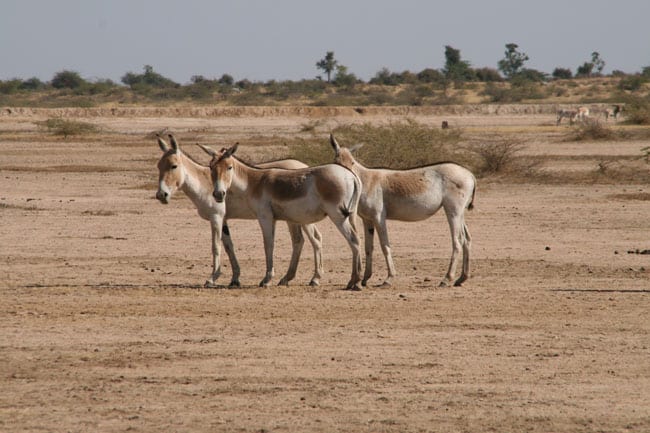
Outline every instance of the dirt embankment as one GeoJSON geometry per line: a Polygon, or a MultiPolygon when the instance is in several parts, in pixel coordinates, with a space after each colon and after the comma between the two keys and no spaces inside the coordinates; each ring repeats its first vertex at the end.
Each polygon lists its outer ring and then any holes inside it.
{"type": "Polygon", "coordinates": [[[265,117],[288,116],[316,117],[355,116],[371,115],[375,116],[466,115],[520,115],[553,114],[559,108],[564,108],[557,104],[468,104],[466,105],[448,105],[419,107],[413,106],[370,106],[356,107],[348,106],[324,107],[302,106],[248,106],[244,107],[230,106],[192,106],[144,107],[42,108],[16,107],[1,107],[0,112],[0,117],[11,116],[38,117],[131,117],[196,117],[200,118],[223,117],[265,117]]]}

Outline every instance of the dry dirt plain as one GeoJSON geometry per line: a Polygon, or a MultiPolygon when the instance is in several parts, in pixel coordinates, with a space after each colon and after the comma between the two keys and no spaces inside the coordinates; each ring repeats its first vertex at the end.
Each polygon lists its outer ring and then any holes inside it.
{"type": "MultiPolygon", "coordinates": [[[[166,127],[176,133],[187,152],[204,161],[194,142],[219,145],[261,136],[297,135],[303,125],[317,118],[324,145],[328,128],[346,122],[398,120],[397,114],[315,113],[242,112],[231,116],[205,116],[176,112],[95,115],[78,118],[104,127],[100,136],[61,139],[45,133],[33,123],[62,113],[52,111],[4,112],[0,120],[0,431],[107,432],[646,432],[650,431],[650,256],[627,251],[650,249],[650,186],[635,184],[538,184],[480,179],[475,208],[467,218],[473,236],[472,277],[462,288],[437,288],[450,254],[447,223],[442,213],[423,223],[391,223],[389,227],[398,274],[395,288],[369,287],[360,292],[341,291],[349,275],[349,250],[330,222],[323,220],[325,278],[321,287],[307,287],[313,260],[307,243],[296,281],[289,287],[256,288],[264,272],[260,230],[254,221],[232,221],[231,228],[242,268],[242,289],[206,289],[201,286],[210,271],[209,226],[197,216],[189,200],[179,193],[167,207],[154,200],[159,149],[148,133],[166,127]]],[[[561,142],[549,114],[479,114],[409,115],[419,121],[439,125],[442,118],[475,134],[494,131],[528,134],[525,153],[549,156],[556,170],[594,170],[600,155],[635,155],[649,143],[629,141],[615,143],[561,142]]],[[[277,225],[276,279],[287,266],[289,245],[285,226],[277,225]]],[[[242,152],[258,160],[273,156],[275,150],[243,145],[242,152]]],[[[380,283],[386,268],[377,248],[374,284],[380,283]]],[[[227,263],[223,283],[230,281],[227,263]]]]}

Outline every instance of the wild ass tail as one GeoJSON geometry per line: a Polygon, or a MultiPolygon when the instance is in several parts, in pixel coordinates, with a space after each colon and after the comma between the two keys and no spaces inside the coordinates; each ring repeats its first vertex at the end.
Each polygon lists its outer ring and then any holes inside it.
{"type": "Polygon", "coordinates": [[[467,206],[468,211],[469,210],[472,210],[474,207],[474,202],[476,190],[476,182],[475,178],[473,184],[472,195],[470,201],[467,206]]]}
{"type": "Polygon", "coordinates": [[[353,193],[349,202],[346,206],[341,206],[341,211],[343,215],[347,218],[353,215],[356,215],[361,192],[362,190],[362,184],[360,179],[353,171],[349,170],[353,174],[354,178],[354,189],[353,193]]]}

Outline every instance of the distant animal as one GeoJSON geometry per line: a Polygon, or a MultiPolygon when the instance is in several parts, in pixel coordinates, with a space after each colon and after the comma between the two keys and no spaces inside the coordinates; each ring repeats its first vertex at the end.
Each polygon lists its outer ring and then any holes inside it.
{"type": "Polygon", "coordinates": [[[256,168],[234,157],[238,144],[218,152],[206,146],[200,147],[212,157],[210,164],[214,200],[219,203],[234,195],[246,205],[257,219],[262,230],[266,260],[266,273],[259,286],[267,286],[273,277],[273,256],[275,224],[276,220],[283,220],[298,224],[312,224],[328,216],[347,241],[352,252],[352,274],[346,288],[350,290],[359,290],[361,267],[359,240],[354,226],[362,185],[358,177],[351,171],[339,165],[331,164],[294,170],[287,170],[272,168],[256,168]]]}
{"type": "Polygon", "coordinates": [[[577,115],[577,110],[560,109],[556,113],[556,125],[559,126],[563,118],[568,118],[571,125],[574,122],[577,115]]]}
{"type": "Polygon", "coordinates": [[[330,142],[335,154],[334,161],[350,169],[361,179],[363,190],[359,204],[359,215],[363,221],[365,242],[366,264],[362,285],[366,285],[372,274],[372,258],[375,229],[387,264],[388,274],[382,285],[390,286],[396,273],[388,237],[387,220],[420,221],[428,218],[437,212],[440,208],[444,208],[449,225],[452,243],[452,254],[448,271],[440,285],[445,286],[452,284],[459,286],[470,277],[470,253],[471,237],[465,221],[465,209],[472,209],[476,188],[476,179],[470,171],[458,164],[447,162],[404,170],[380,169],[366,168],[351,155],[354,149],[342,148],[331,134],[330,142]],[[461,249],[463,254],[462,259],[462,271],[460,277],[453,281],[461,249]]]}
{"type": "Polygon", "coordinates": [[[448,121],[444,120],[446,121],[442,121],[441,128],[442,129],[447,129],[449,128],[449,124],[448,121]]]}
{"type": "Polygon", "coordinates": [[[585,122],[589,116],[590,112],[588,107],[583,106],[579,106],[577,110],[577,115],[576,113],[575,119],[576,121],[585,122]]]}
{"type": "MultiPolygon", "coordinates": [[[[212,252],[213,270],[204,285],[212,288],[221,274],[220,259],[220,241],[222,242],[231,264],[233,274],[229,286],[234,287],[240,286],[240,267],[237,259],[227,223],[227,219],[255,219],[254,214],[242,203],[238,202],[235,195],[225,202],[217,203],[212,196],[213,187],[209,167],[200,164],[183,152],[174,136],[169,134],[170,145],[162,137],[158,137],[158,144],[163,153],[157,165],[159,170],[159,186],[155,197],[162,203],[168,204],[175,191],[180,189],[187,195],[195,206],[201,218],[209,221],[212,229],[212,252]]],[[[310,285],[318,285],[322,272],[321,234],[314,224],[302,225],[287,223],[292,242],[292,255],[287,274],[280,280],[280,284],[287,285],[295,276],[304,241],[301,230],[305,233],[313,247],[315,267],[310,285]]],[[[260,166],[285,168],[289,169],[308,167],[298,160],[287,159],[260,164],[260,166]]]]}
{"type": "Polygon", "coordinates": [[[620,105],[614,105],[613,107],[609,107],[604,110],[604,115],[607,122],[609,118],[609,117],[613,117],[615,121],[617,121],[619,116],[622,111],[622,106],[620,105]]]}

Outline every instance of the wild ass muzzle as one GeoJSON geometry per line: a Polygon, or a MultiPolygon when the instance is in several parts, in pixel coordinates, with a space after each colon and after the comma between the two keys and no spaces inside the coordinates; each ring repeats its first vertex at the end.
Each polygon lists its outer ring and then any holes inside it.
{"type": "MultiPolygon", "coordinates": [[[[231,264],[233,274],[229,286],[234,287],[240,286],[240,267],[235,252],[227,221],[231,219],[255,219],[255,215],[242,203],[238,202],[236,197],[231,197],[225,202],[217,203],[212,196],[213,187],[209,167],[200,164],[183,152],[172,134],[168,136],[171,145],[158,136],[158,143],[163,153],[157,165],[159,172],[159,186],[155,198],[167,205],[176,190],[182,190],[190,199],[195,206],[200,217],[210,222],[212,234],[212,272],[205,283],[205,287],[214,287],[221,273],[220,258],[220,242],[222,242],[231,264]]],[[[302,230],[313,246],[315,270],[309,285],[318,285],[323,273],[322,266],[322,236],[314,224],[302,225],[287,223],[292,242],[292,257],[286,274],[278,284],[287,285],[295,276],[304,241],[302,230]]],[[[308,167],[304,163],[291,159],[268,162],[259,165],[290,169],[308,167]]]]}
{"type": "Polygon", "coordinates": [[[335,153],[335,162],[350,169],[361,179],[363,190],[359,204],[359,215],[363,221],[366,259],[366,267],[361,285],[366,285],[372,274],[372,257],[375,230],[378,236],[388,269],[388,275],[382,285],[390,286],[396,274],[387,228],[387,220],[420,221],[428,218],[437,212],[440,208],[444,208],[451,232],[452,254],[448,271],[440,285],[445,286],[450,285],[454,278],[460,251],[463,251],[462,274],[453,284],[459,286],[470,277],[470,253],[471,237],[465,221],[465,209],[472,209],[476,186],[475,177],[469,170],[455,163],[442,163],[404,170],[380,169],[366,168],[353,157],[351,150],[340,146],[332,134],[329,139],[335,153]]]}
{"type": "Polygon", "coordinates": [[[347,241],[352,252],[352,273],[346,289],[359,290],[361,266],[359,242],[354,223],[362,187],[359,178],[351,171],[343,167],[332,164],[295,170],[286,170],[271,168],[259,168],[251,166],[234,157],[238,144],[218,152],[205,146],[201,146],[212,158],[210,164],[215,200],[227,200],[231,196],[239,196],[256,216],[262,230],[266,261],[266,273],[259,286],[268,286],[273,276],[273,257],[275,224],[276,220],[283,220],[298,224],[311,224],[321,220],[326,216],[330,218],[347,241]]]}

